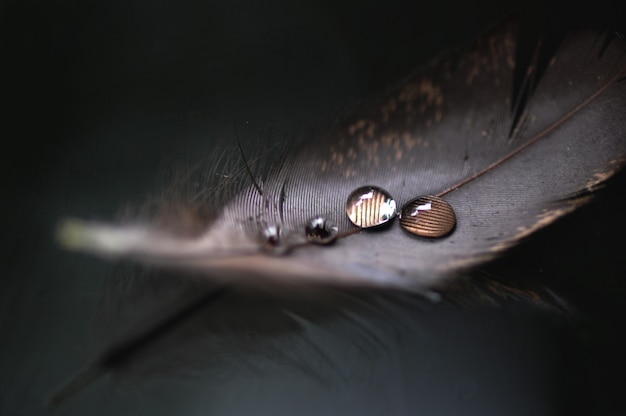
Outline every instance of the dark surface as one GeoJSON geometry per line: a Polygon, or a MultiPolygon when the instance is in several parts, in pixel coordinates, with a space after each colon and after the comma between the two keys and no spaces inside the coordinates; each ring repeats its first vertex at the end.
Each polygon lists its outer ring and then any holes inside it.
{"type": "MultiPolygon", "coordinates": [[[[232,122],[249,123],[244,140],[251,141],[261,130],[272,127],[276,135],[325,121],[337,111],[396,80],[443,49],[465,41],[510,12],[511,6],[499,5],[369,3],[300,5],[243,3],[41,2],[4,2],[0,7],[4,99],[11,109],[5,113],[0,171],[2,187],[0,323],[2,336],[0,366],[0,414],[46,414],[46,401],[55,390],[91,363],[112,344],[176,310],[190,294],[209,290],[200,282],[167,275],[125,280],[109,263],[61,251],[52,239],[56,221],[65,216],[110,220],[125,202],[139,202],[157,191],[171,164],[195,159],[210,151],[216,136],[230,137],[232,122]]],[[[445,301],[438,304],[401,294],[346,292],[302,294],[231,292],[141,354],[115,376],[104,376],[54,410],[58,414],[506,414],[619,414],[625,410],[620,396],[624,386],[622,300],[626,292],[622,261],[626,178],[622,173],[587,207],[546,229],[486,269],[490,275],[522,284],[546,284],[575,310],[570,315],[526,301],[500,300],[501,306],[460,306],[445,301]]],[[[605,15],[620,22],[618,9],[605,15]]]]}

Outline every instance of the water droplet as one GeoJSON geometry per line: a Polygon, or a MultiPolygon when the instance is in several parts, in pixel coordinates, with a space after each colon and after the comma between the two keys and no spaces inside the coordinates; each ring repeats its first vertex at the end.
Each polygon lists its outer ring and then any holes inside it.
{"type": "Polygon", "coordinates": [[[294,247],[285,243],[280,225],[266,225],[261,231],[261,239],[264,244],[260,247],[266,252],[278,256],[286,254],[294,247]]]}
{"type": "Polygon", "coordinates": [[[400,224],[402,228],[411,233],[419,236],[436,238],[445,236],[452,232],[456,224],[456,217],[453,209],[446,201],[441,198],[434,196],[421,196],[411,201],[404,206],[400,215],[400,224]]]}
{"type": "Polygon", "coordinates": [[[346,208],[347,214],[351,222],[361,228],[369,228],[381,225],[396,217],[396,202],[392,198],[389,193],[382,189],[374,186],[366,186],[357,189],[351,193],[348,198],[346,208]]]}
{"type": "Polygon", "coordinates": [[[267,225],[262,231],[262,237],[265,243],[271,246],[277,246],[280,242],[280,227],[277,225],[267,225]]]}
{"type": "Polygon", "coordinates": [[[328,244],[334,241],[338,234],[338,225],[322,216],[315,216],[308,221],[305,228],[307,240],[310,242],[318,244],[328,244]]]}

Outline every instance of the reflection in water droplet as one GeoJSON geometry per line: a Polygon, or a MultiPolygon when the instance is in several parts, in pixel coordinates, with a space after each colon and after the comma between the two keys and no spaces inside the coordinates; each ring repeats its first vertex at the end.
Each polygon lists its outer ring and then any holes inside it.
{"type": "Polygon", "coordinates": [[[316,216],[309,220],[305,228],[307,239],[310,242],[318,244],[328,244],[332,242],[337,238],[338,232],[338,225],[322,216],[316,216]]]}
{"type": "Polygon", "coordinates": [[[404,206],[400,215],[400,224],[402,228],[411,233],[419,236],[428,237],[443,237],[451,233],[456,224],[456,217],[453,209],[446,201],[441,198],[434,196],[421,196],[411,201],[404,206]]]}
{"type": "Polygon", "coordinates": [[[351,193],[347,201],[346,210],[349,218],[351,222],[359,227],[364,228],[376,227],[385,223],[392,219],[396,216],[396,203],[386,191],[380,188],[373,186],[366,186],[357,189],[351,193]]]}

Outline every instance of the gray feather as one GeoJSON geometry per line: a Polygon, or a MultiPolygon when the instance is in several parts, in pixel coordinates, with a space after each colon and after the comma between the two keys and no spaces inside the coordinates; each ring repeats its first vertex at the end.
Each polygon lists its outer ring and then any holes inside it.
{"type": "Polygon", "coordinates": [[[626,106],[624,39],[613,38],[605,43],[596,31],[570,33],[557,45],[556,52],[541,66],[547,42],[537,42],[527,66],[519,68],[523,60],[516,49],[520,33],[515,23],[508,23],[484,35],[468,47],[451,52],[364,105],[357,113],[340,119],[329,132],[300,144],[258,183],[252,184],[222,206],[202,233],[191,238],[180,237],[158,227],[145,225],[116,227],[70,222],[61,227],[61,242],[71,248],[167,266],[198,269],[213,278],[228,280],[255,277],[257,281],[306,282],[394,287],[420,290],[440,283],[463,270],[490,259],[589,200],[589,193],[621,167],[626,157],[623,116],[626,106]],[[406,234],[396,223],[383,229],[352,234],[355,228],[346,217],[345,204],[349,193],[363,185],[377,185],[388,191],[401,206],[419,195],[443,195],[457,213],[457,228],[449,237],[433,240],[406,234]],[[308,219],[321,214],[339,224],[340,240],[329,248],[305,244],[304,228],[308,219]],[[263,232],[267,226],[278,226],[286,253],[280,256],[264,249],[263,232]]]}

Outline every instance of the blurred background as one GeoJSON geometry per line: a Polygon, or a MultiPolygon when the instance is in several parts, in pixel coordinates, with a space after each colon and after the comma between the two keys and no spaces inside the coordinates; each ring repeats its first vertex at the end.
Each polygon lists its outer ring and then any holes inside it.
{"type": "MultiPolygon", "coordinates": [[[[177,163],[192,163],[233,140],[232,124],[238,125],[246,147],[269,131],[278,141],[301,130],[329,125],[339,112],[397,81],[444,50],[468,41],[486,28],[517,12],[540,23],[545,12],[560,21],[595,24],[601,22],[612,30],[623,30],[625,6],[618,3],[597,4],[580,15],[568,5],[485,1],[478,2],[322,1],[313,2],[269,1],[0,1],[0,34],[3,100],[0,168],[0,413],[8,415],[46,415],[48,397],[117,341],[151,326],[210,286],[192,276],[174,276],[60,251],[53,239],[55,224],[66,216],[111,221],[126,203],[138,203],[158,193],[177,163]]],[[[623,414],[626,409],[621,397],[625,384],[623,300],[625,294],[623,248],[626,175],[622,173],[608,183],[592,204],[534,236],[501,259],[474,272],[475,276],[494,276],[503,281],[546,286],[567,305],[568,312],[529,301],[505,299],[479,304],[445,300],[435,304],[416,296],[368,291],[333,290],[299,294],[232,291],[209,303],[114,372],[106,374],[53,410],[58,415],[343,414],[479,414],[484,415],[623,414]]]]}

